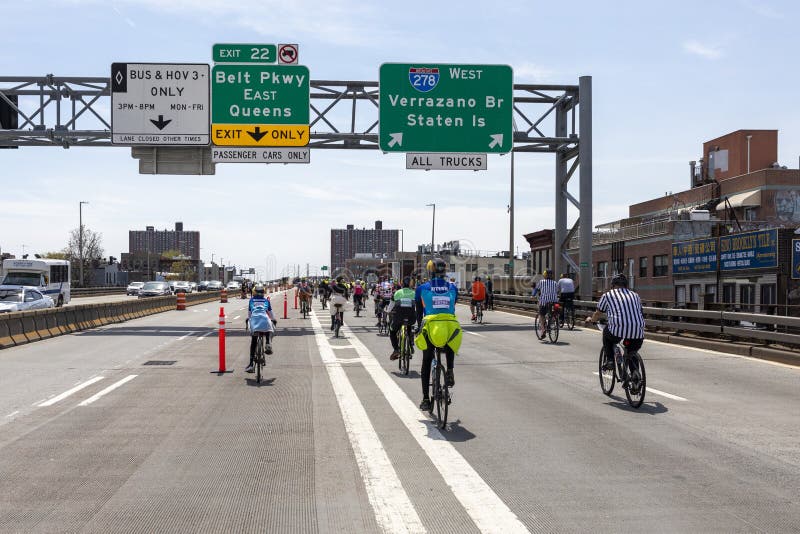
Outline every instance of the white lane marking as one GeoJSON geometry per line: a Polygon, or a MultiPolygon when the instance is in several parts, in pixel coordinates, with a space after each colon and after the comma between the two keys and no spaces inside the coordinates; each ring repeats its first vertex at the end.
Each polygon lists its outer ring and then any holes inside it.
{"type": "Polygon", "coordinates": [[[20,411],[18,410],[11,413],[6,416],[8,418],[15,416],[15,415],[20,413],[20,411]]]}
{"type": "Polygon", "coordinates": [[[487,336],[478,333],[466,330],[465,331],[462,327],[462,330],[464,333],[480,337],[485,337],[487,336]]]}
{"type": "MultiPolygon", "coordinates": [[[[362,359],[362,363],[397,415],[428,456],[456,497],[479,529],[484,532],[529,532],[517,517],[480,476],[466,460],[441,433],[437,427],[422,414],[418,408],[389,376],[369,349],[353,333],[352,343],[362,359]]],[[[352,332],[346,324],[343,328],[347,334],[352,332]]]]}
{"type": "Polygon", "coordinates": [[[94,402],[103,396],[107,394],[121,386],[137,377],[139,375],[130,375],[113,384],[89,398],[78,404],[78,406],[86,406],[94,402]]]}
{"type": "Polygon", "coordinates": [[[379,527],[385,532],[422,532],[426,531],[392,464],[353,387],[339,362],[334,355],[323,329],[315,314],[312,312],[311,319],[320,356],[325,365],[338,402],[346,430],[371,504],[379,527]]]}
{"type": "Polygon", "coordinates": [[[188,337],[193,336],[193,333],[188,333],[190,334],[187,334],[178,338],[177,337],[177,341],[179,341],[183,340],[188,337]]]}
{"type": "Polygon", "coordinates": [[[80,384],[64,392],[59,395],[35,405],[38,407],[45,407],[50,406],[91,385],[105,378],[101,376],[97,376],[80,384]]]}
{"type": "Polygon", "coordinates": [[[330,348],[334,350],[348,349],[352,349],[355,348],[351,345],[340,345],[342,346],[336,345],[338,346],[331,346],[330,348]]]}
{"type": "Polygon", "coordinates": [[[238,315],[232,318],[234,319],[231,320],[238,320],[241,316],[242,315],[238,315]]]}
{"type": "Polygon", "coordinates": [[[213,333],[214,332],[209,332],[197,338],[196,339],[196,340],[200,340],[204,339],[213,333]]]}
{"type": "MultiPolygon", "coordinates": [[[[647,392],[651,392],[674,400],[683,401],[688,401],[688,399],[675,395],[658,390],[647,385],[646,390],[647,392]]],[[[599,376],[599,372],[593,372],[594,375],[599,376]]]]}

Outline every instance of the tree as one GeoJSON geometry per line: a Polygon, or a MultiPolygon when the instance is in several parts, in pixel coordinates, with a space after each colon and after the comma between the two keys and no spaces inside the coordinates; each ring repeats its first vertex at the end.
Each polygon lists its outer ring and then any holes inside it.
{"type": "Polygon", "coordinates": [[[39,255],[45,259],[60,259],[62,260],[67,259],[67,255],[65,251],[53,251],[51,252],[47,252],[39,255]]]}
{"type": "Polygon", "coordinates": [[[161,253],[161,257],[166,258],[173,259],[179,257],[183,255],[182,252],[176,249],[171,249],[165,251],[161,253]]]}
{"type": "Polygon", "coordinates": [[[82,244],[83,252],[81,255],[80,245],[81,243],[81,235],[80,228],[76,228],[70,231],[70,235],[67,246],[63,251],[66,259],[70,260],[73,280],[78,284],[78,287],[87,287],[91,278],[91,266],[93,261],[102,261],[104,250],[102,246],[102,234],[88,229],[84,224],[82,244]],[[81,257],[83,261],[83,280],[80,279],[81,257]]]}

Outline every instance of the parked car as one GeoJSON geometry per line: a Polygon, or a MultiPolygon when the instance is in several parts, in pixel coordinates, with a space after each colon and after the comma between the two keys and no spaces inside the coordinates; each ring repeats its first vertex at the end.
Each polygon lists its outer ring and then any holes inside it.
{"type": "Polygon", "coordinates": [[[240,282],[232,281],[227,284],[226,289],[230,292],[237,292],[241,290],[241,285],[238,283],[240,282]]]}
{"type": "Polygon", "coordinates": [[[222,289],[224,287],[221,281],[213,280],[208,282],[207,290],[210,291],[218,291],[222,289]]]}
{"type": "Polygon", "coordinates": [[[168,283],[166,282],[153,281],[151,282],[146,282],[139,292],[139,298],[157,296],[164,296],[169,295],[172,293],[168,283]]]}
{"type": "Polygon", "coordinates": [[[172,289],[173,293],[183,292],[187,294],[192,292],[192,289],[188,281],[175,281],[172,289]]]}
{"type": "Polygon", "coordinates": [[[208,285],[210,281],[206,280],[205,280],[198,283],[197,288],[198,291],[204,291],[208,290],[208,285]]]}
{"type": "Polygon", "coordinates": [[[48,296],[43,294],[37,289],[33,287],[21,286],[4,286],[0,285],[0,313],[9,312],[27,311],[31,310],[51,308],[56,307],[53,299],[48,296]]]}
{"type": "Polygon", "coordinates": [[[198,284],[195,282],[189,282],[190,287],[192,292],[197,291],[198,291],[198,284]]]}
{"type": "Polygon", "coordinates": [[[128,295],[137,295],[144,284],[144,282],[132,282],[127,286],[126,293],[128,295]]]}

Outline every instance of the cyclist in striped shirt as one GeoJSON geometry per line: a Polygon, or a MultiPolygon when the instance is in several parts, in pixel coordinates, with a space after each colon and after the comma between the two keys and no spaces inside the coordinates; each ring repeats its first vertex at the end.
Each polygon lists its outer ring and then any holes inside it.
{"type": "Polygon", "coordinates": [[[553,272],[546,269],[543,273],[543,277],[536,285],[532,293],[535,298],[538,294],[539,309],[538,311],[540,328],[543,332],[545,321],[545,316],[549,313],[550,309],[554,303],[558,302],[558,284],[553,278],[553,272]]]}
{"type": "Polygon", "coordinates": [[[634,291],[629,290],[627,278],[621,273],[612,278],[612,288],[602,296],[593,315],[587,319],[587,323],[596,323],[602,313],[606,313],[608,321],[603,333],[603,347],[607,354],[613,354],[614,345],[624,338],[628,351],[638,351],[642,346],[644,335],[644,320],[641,299],[634,291]]]}

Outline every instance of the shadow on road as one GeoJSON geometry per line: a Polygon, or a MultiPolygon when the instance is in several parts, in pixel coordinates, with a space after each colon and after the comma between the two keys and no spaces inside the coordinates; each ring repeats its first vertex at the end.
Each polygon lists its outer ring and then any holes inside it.
{"type": "Polygon", "coordinates": [[[248,386],[259,387],[268,386],[272,386],[276,378],[271,378],[265,379],[263,377],[260,383],[255,380],[255,378],[250,378],[246,378],[246,382],[248,386]]]}
{"type": "Polygon", "coordinates": [[[409,370],[408,376],[399,371],[393,371],[392,373],[393,375],[399,377],[397,378],[415,379],[419,379],[421,375],[416,371],[414,370],[409,370]]]}
{"type": "MultiPolygon", "coordinates": [[[[468,430],[461,426],[461,421],[458,419],[447,423],[446,430],[440,430],[441,435],[445,438],[446,441],[453,442],[465,442],[473,439],[477,436],[468,430]]],[[[435,422],[429,419],[424,421],[428,424],[429,433],[429,437],[433,438],[430,431],[436,427],[435,422]]]]}
{"type": "Polygon", "coordinates": [[[643,403],[641,407],[637,409],[630,406],[627,401],[617,400],[616,400],[605,403],[608,405],[626,411],[634,413],[643,413],[651,415],[654,415],[668,412],[669,410],[666,406],[659,402],[648,403],[648,402],[643,403]]]}

